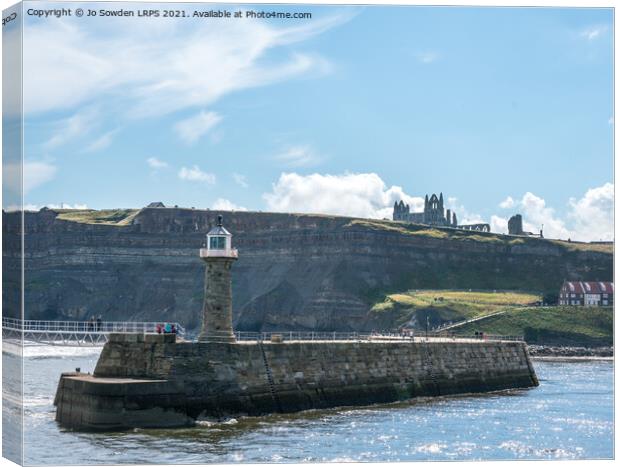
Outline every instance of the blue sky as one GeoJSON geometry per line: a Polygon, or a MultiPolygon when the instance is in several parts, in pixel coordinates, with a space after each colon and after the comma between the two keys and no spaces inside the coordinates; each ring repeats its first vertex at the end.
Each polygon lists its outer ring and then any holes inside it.
{"type": "MultiPolygon", "coordinates": [[[[24,52],[26,206],[65,204],[93,208],[138,207],[160,200],[169,205],[345,214],[368,217],[389,217],[394,200],[402,198],[417,207],[425,193],[443,192],[461,220],[490,222],[495,231],[503,231],[508,216],[522,211],[528,228],[537,230],[542,222],[550,236],[596,240],[613,237],[613,48],[613,17],[611,9],[379,7],[252,7],[258,9],[313,12],[312,20],[236,20],[114,18],[26,18],[24,52]]],[[[124,8],[150,8],[141,3],[124,8]]]]}

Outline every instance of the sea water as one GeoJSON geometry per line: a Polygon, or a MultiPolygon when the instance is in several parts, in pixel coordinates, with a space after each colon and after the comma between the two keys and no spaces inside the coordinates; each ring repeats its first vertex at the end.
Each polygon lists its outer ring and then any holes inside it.
{"type": "MultiPolygon", "coordinates": [[[[294,414],[231,418],[223,421],[202,422],[196,427],[180,429],[140,429],[116,433],[83,433],[67,431],[55,423],[53,400],[60,373],[80,367],[83,372],[93,371],[100,349],[33,346],[24,350],[24,461],[28,464],[111,464],[283,462],[460,460],[559,459],[608,459],[613,457],[613,363],[608,361],[533,361],[541,385],[536,388],[504,391],[492,394],[420,399],[408,402],[366,407],[308,411],[294,414]]],[[[19,413],[4,411],[5,431],[19,413]]],[[[4,352],[5,360],[18,357],[4,352]]]]}

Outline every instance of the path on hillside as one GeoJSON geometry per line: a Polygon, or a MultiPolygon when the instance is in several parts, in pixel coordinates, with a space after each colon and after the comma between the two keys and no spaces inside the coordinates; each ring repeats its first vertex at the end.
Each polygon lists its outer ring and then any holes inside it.
{"type": "Polygon", "coordinates": [[[441,327],[434,329],[434,332],[439,332],[452,329],[463,326],[470,323],[475,322],[486,319],[491,317],[496,316],[506,313],[512,309],[506,309],[486,315],[480,316],[441,327]]]}

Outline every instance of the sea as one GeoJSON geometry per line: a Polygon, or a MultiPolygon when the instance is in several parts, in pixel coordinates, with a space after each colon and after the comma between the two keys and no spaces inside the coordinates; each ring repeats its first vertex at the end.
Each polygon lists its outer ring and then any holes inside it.
{"type": "MultiPolygon", "coordinates": [[[[614,455],[613,362],[597,360],[583,361],[533,361],[541,385],[537,388],[503,391],[495,393],[419,399],[399,403],[352,408],[348,407],[255,417],[243,417],[200,422],[196,427],[180,429],[143,429],[114,433],[83,433],[67,431],[55,423],[53,400],[60,373],[80,367],[83,372],[93,372],[101,348],[40,346],[26,346],[23,359],[24,389],[24,463],[30,465],[155,464],[368,462],[486,460],[612,459],[614,455]]],[[[20,412],[14,403],[20,401],[11,391],[10,371],[20,367],[19,359],[5,342],[3,353],[5,383],[4,388],[3,435],[5,455],[18,453],[18,432],[10,428],[20,423],[20,412]]]]}

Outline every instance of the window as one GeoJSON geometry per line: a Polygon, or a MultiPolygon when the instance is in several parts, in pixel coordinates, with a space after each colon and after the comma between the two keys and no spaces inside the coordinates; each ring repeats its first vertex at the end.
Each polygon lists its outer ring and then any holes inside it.
{"type": "Polygon", "coordinates": [[[603,305],[608,305],[608,300],[603,300],[603,305]]]}
{"type": "Polygon", "coordinates": [[[576,296],[576,294],[572,293],[571,296],[573,298],[577,297],[576,296]]]}
{"type": "Polygon", "coordinates": [[[226,237],[220,236],[213,236],[215,237],[210,237],[210,242],[209,247],[210,249],[223,250],[226,248],[226,237]]]}
{"type": "Polygon", "coordinates": [[[608,294],[603,294],[603,298],[608,298],[608,294]]]}

